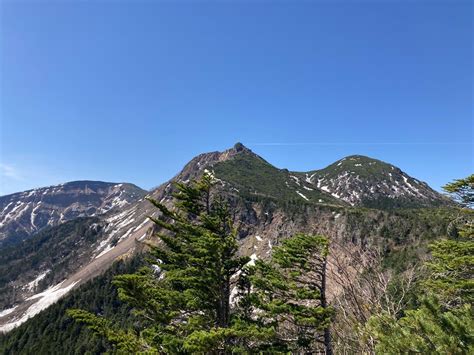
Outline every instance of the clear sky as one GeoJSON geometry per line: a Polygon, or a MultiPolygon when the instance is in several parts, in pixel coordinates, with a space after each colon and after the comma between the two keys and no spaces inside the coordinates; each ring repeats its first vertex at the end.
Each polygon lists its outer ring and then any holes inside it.
{"type": "Polygon", "coordinates": [[[1,66],[1,109],[0,194],[80,179],[131,182],[148,189],[170,179],[192,157],[203,152],[225,149],[240,141],[278,167],[301,171],[322,168],[345,155],[362,154],[387,161],[438,189],[446,182],[473,173],[473,1],[467,1],[185,1],[20,1],[2,0],[0,34],[1,66]]]}

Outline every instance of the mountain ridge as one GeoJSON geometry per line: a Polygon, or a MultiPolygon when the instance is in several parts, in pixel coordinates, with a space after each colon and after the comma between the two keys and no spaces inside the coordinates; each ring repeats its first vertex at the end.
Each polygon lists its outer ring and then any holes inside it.
{"type": "Polygon", "coordinates": [[[144,196],[146,192],[134,184],[126,183],[115,183],[87,180],[79,180],[56,185],[38,188],[6,195],[0,197],[0,245],[14,243],[26,239],[32,234],[39,231],[47,226],[54,226],[78,217],[88,217],[105,213],[115,208],[120,208],[144,196]]]}
{"type": "MultiPolygon", "coordinates": [[[[434,190],[426,183],[412,177],[393,165],[380,160],[361,155],[352,155],[342,158],[322,169],[299,172],[277,168],[238,142],[233,149],[241,154],[233,154],[229,159],[217,163],[216,177],[220,178],[219,173],[224,174],[224,180],[227,178],[236,181],[223,169],[219,169],[219,163],[221,167],[233,159],[239,160],[244,169],[249,168],[245,175],[238,176],[240,180],[247,178],[251,175],[255,175],[254,185],[260,183],[261,171],[255,171],[256,167],[264,170],[273,169],[273,177],[266,180],[267,188],[262,188],[264,194],[269,191],[268,186],[277,183],[271,179],[276,177],[277,181],[284,179],[273,190],[277,195],[281,196],[285,187],[293,189],[300,198],[317,203],[333,203],[341,205],[348,204],[354,206],[380,208],[423,207],[446,205],[452,205],[452,201],[434,190]],[[256,163],[250,169],[251,162],[241,158],[245,155],[255,159],[256,163]]],[[[237,166],[231,168],[236,171],[237,166]]]]}
{"type": "MultiPolygon", "coordinates": [[[[112,265],[113,261],[141,250],[144,241],[149,241],[155,227],[147,216],[157,216],[158,211],[144,198],[152,198],[168,206],[173,207],[174,182],[187,182],[206,174],[212,175],[216,183],[216,189],[225,196],[234,212],[240,253],[255,258],[264,258],[271,254],[272,246],[298,232],[323,234],[340,242],[364,246],[383,243],[385,250],[396,247],[399,241],[387,239],[387,230],[395,230],[400,235],[399,240],[405,243],[409,239],[416,240],[426,233],[426,228],[434,222],[436,227],[431,227],[428,233],[439,236],[442,232],[445,221],[445,213],[431,221],[425,217],[431,215],[430,208],[439,204],[422,203],[415,207],[419,210],[405,210],[406,205],[377,206],[369,208],[363,199],[360,204],[352,204],[343,200],[337,189],[340,184],[330,185],[331,176],[337,177],[343,172],[339,161],[321,170],[312,171],[311,175],[304,172],[294,172],[277,168],[241,144],[221,152],[213,152],[200,154],[192,159],[170,180],[117,208],[110,209],[96,216],[100,220],[90,225],[100,225],[100,231],[91,230],[90,244],[81,249],[80,265],[74,265],[74,258],[69,256],[71,251],[65,251],[70,261],[63,267],[72,271],[68,274],[50,272],[51,268],[46,265],[19,280],[9,280],[15,287],[14,297],[0,305],[0,319],[0,329],[5,331],[25,321],[45,304],[46,295],[60,296],[97,276],[112,265]],[[34,284],[47,271],[49,276],[38,284],[42,287],[28,289],[28,285],[34,284]],[[324,171],[318,178],[327,183],[323,185],[310,176],[317,171],[324,171]],[[51,284],[45,282],[51,278],[51,284]],[[334,190],[338,197],[333,196],[334,190]]],[[[366,169],[372,166],[350,159],[347,163],[351,169],[366,169]]],[[[441,195],[435,194],[442,206],[453,207],[441,195]]],[[[51,237],[43,234],[43,238],[59,238],[56,227],[52,226],[51,237]]],[[[402,174],[397,181],[404,181],[403,175],[411,185],[413,178],[402,174]]],[[[353,174],[356,182],[360,183],[361,175],[353,174]]],[[[388,184],[390,175],[380,174],[388,184]]],[[[86,221],[77,228],[88,229],[86,221]]],[[[73,240],[74,234],[68,233],[67,240],[73,240]]],[[[389,172],[396,173],[390,164],[389,172]]],[[[52,244],[52,254],[56,247],[52,244]]]]}
{"type": "MultiPolygon", "coordinates": [[[[325,189],[321,189],[322,183],[324,179],[339,172],[347,172],[347,165],[343,162],[355,161],[360,162],[352,165],[352,173],[356,173],[360,177],[361,171],[365,176],[375,173],[371,165],[384,166],[388,172],[389,167],[395,173],[400,174],[410,180],[409,185],[412,185],[412,182],[424,188],[428,188],[430,197],[434,200],[438,200],[443,203],[449,203],[448,199],[438,192],[431,188],[427,183],[411,177],[399,168],[381,160],[358,154],[350,155],[340,159],[330,164],[323,168],[306,171],[290,171],[285,168],[277,168],[266,160],[241,143],[239,142],[232,147],[223,151],[216,151],[199,154],[190,160],[179,173],[174,176],[170,181],[178,180],[183,181],[188,181],[193,172],[201,170],[202,166],[212,167],[216,164],[228,161],[243,155],[247,155],[260,161],[264,164],[272,167],[276,171],[289,173],[290,180],[296,180],[295,177],[302,177],[308,183],[326,193],[333,196],[338,194],[336,188],[328,185],[325,189]],[[368,163],[368,169],[353,169],[361,165],[363,162],[368,163]],[[343,168],[338,168],[341,164],[343,168]]],[[[115,183],[87,180],[79,180],[57,185],[28,190],[7,195],[0,196],[0,208],[2,208],[1,199],[10,196],[28,193],[32,191],[48,189],[67,185],[80,183],[84,184],[91,183],[100,183],[118,185],[130,185],[141,190],[145,193],[151,193],[169,182],[163,183],[148,191],[143,190],[131,183],[115,183]]],[[[358,204],[345,199],[340,200],[353,205],[358,204]]],[[[413,187],[411,191],[416,191],[413,187]]]]}

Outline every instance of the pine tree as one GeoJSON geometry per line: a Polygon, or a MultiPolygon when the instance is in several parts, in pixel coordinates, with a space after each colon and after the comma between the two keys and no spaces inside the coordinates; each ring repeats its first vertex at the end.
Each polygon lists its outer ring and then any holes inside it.
{"type": "Polygon", "coordinates": [[[408,310],[402,318],[395,320],[387,314],[372,318],[369,322],[369,327],[377,341],[376,352],[382,354],[407,354],[411,353],[430,354],[472,354],[474,350],[474,320],[471,305],[466,304],[461,307],[451,310],[447,310],[433,297],[423,299],[420,308],[413,310],[408,310]]]}
{"type": "Polygon", "coordinates": [[[152,267],[141,269],[137,274],[121,275],[113,282],[118,286],[120,298],[131,305],[142,321],[136,330],[123,330],[119,329],[102,318],[80,310],[71,310],[70,314],[117,345],[118,349],[135,352],[139,351],[151,353],[228,353],[241,347],[239,340],[247,335],[248,329],[231,319],[230,294],[233,283],[237,283],[239,273],[250,258],[237,256],[238,246],[236,240],[236,235],[227,205],[219,195],[213,193],[213,178],[205,174],[200,181],[187,184],[178,183],[177,188],[175,209],[171,210],[161,203],[154,200],[149,200],[161,211],[161,218],[150,218],[157,224],[160,243],[152,249],[150,259],[152,267]]]}
{"type": "Polygon", "coordinates": [[[425,284],[442,301],[447,305],[451,307],[465,303],[474,304],[474,211],[470,208],[474,207],[474,174],[464,179],[455,180],[454,182],[446,185],[444,189],[452,195],[465,208],[460,214],[458,218],[452,223],[456,225],[456,232],[450,239],[446,239],[433,243],[430,247],[432,254],[432,260],[427,264],[431,271],[431,276],[425,284]]]}
{"type": "Polygon", "coordinates": [[[474,207],[474,174],[473,174],[463,179],[458,179],[448,184],[443,187],[445,191],[449,193],[455,200],[463,206],[470,208],[474,207]]]}
{"type": "Polygon", "coordinates": [[[325,237],[299,234],[284,241],[281,246],[275,248],[270,262],[257,260],[254,267],[247,269],[247,288],[242,287],[240,308],[248,321],[258,325],[258,329],[265,331],[267,336],[271,336],[270,341],[256,342],[255,351],[275,352],[279,351],[301,353],[309,353],[324,349],[328,355],[332,353],[329,329],[330,322],[333,311],[327,304],[326,295],[326,263],[328,251],[328,241],[325,237]]]}

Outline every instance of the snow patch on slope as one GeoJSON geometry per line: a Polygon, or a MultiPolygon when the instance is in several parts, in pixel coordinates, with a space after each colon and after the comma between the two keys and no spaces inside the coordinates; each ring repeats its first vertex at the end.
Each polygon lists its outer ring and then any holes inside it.
{"type": "Polygon", "coordinates": [[[6,332],[20,325],[57,301],[71,289],[73,288],[78,281],[77,281],[66,287],[61,287],[64,281],[40,293],[30,297],[26,300],[37,300],[26,311],[21,317],[13,321],[0,326],[0,332],[6,332]]]}
{"type": "Polygon", "coordinates": [[[28,290],[33,291],[38,285],[40,281],[46,277],[46,276],[50,271],[51,270],[46,270],[46,271],[40,274],[32,281],[27,284],[26,287],[28,290]]]}
{"type": "Polygon", "coordinates": [[[14,306],[14,307],[0,311],[0,318],[9,315],[7,314],[11,314],[17,307],[18,306],[14,306]]]}
{"type": "Polygon", "coordinates": [[[303,194],[297,190],[296,193],[303,198],[308,201],[310,200],[303,194]]]}

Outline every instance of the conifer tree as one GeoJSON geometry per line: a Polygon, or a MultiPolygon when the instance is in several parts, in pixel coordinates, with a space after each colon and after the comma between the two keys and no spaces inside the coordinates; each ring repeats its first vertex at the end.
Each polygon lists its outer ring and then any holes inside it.
{"type": "Polygon", "coordinates": [[[139,273],[119,276],[113,282],[118,286],[120,298],[130,304],[143,321],[136,330],[120,330],[102,318],[80,310],[69,311],[71,315],[78,320],[88,324],[90,328],[105,336],[120,349],[134,352],[141,351],[151,353],[205,353],[214,354],[228,353],[240,348],[239,339],[247,336],[247,328],[242,328],[242,324],[233,322],[231,318],[230,295],[232,284],[238,282],[238,275],[250,258],[237,256],[238,247],[235,232],[227,205],[219,195],[212,193],[213,178],[205,174],[200,181],[187,184],[178,183],[177,188],[175,209],[169,209],[162,203],[149,199],[161,212],[161,218],[150,218],[157,224],[160,243],[152,249],[150,258],[153,268],[142,268],[139,273]]]}
{"type": "Polygon", "coordinates": [[[458,179],[448,184],[443,187],[445,191],[449,193],[455,200],[463,206],[469,208],[474,207],[474,174],[462,179],[458,179]]]}
{"type": "Polygon", "coordinates": [[[313,353],[322,349],[328,354],[332,353],[329,327],[333,310],[328,306],[326,298],[326,263],[328,251],[328,241],[325,237],[299,234],[284,241],[281,246],[275,248],[269,262],[257,260],[254,267],[248,268],[248,287],[240,302],[240,308],[246,309],[247,321],[258,324],[258,328],[270,335],[272,340],[257,343],[256,349],[267,352],[313,353]]]}
{"type": "Polygon", "coordinates": [[[422,300],[421,306],[417,309],[406,311],[404,316],[397,320],[385,314],[370,319],[369,324],[374,337],[377,341],[376,348],[376,353],[383,354],[472,354],[474,350],[474,320],[471,305],[465,304],[455,309],[448,310],[439,303],[435,297],[427,297],[422,300]]]}
{"type": "Polygon", "coordinates": [[[427,264],[431,271],[431,276],[425,284],[443,302],[449,307],[451,307],[466,303],[474,304],[474,212],[471,207],[474,207],[474,174],[464,179],[460,179],[446,185],[444,189],[452,195],[464,208],[460,215],[453,223],[458,225],[456,228],[457,231],[451,238],[438,241],[431,245],[432,260],[427,264]]]}

